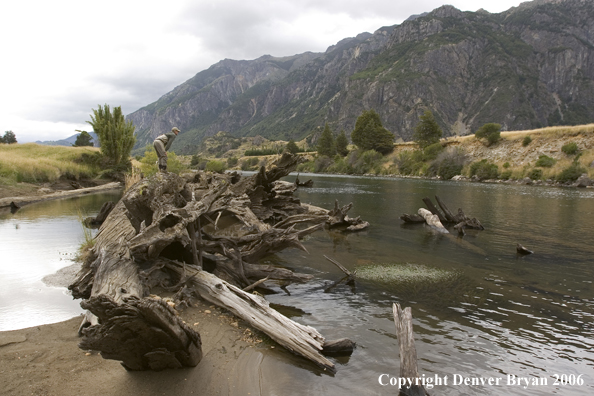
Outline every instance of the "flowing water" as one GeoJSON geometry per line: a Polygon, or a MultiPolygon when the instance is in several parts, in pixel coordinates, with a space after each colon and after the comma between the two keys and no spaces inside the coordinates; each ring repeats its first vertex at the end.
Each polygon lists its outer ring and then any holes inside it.
{"type": "MultiPolygon", "coordinates": [[[[336,198],[342,206],[352,201],[351,217],[359,216],[372,224],[367,230],[352,234],[318,231],[303,240],[308,253],[291,248],[269,258],[268,262],[315,275],[313,282],[286,287],[290,295],[276,286],[278,293],[266,297],[278,309],[298,322],[313,326],[329,339],[346,337],[358,342],[352,357],[335,359],[338,371],[334,376],[323,374],[303,360],[288,354],[276,366],[274,379],[263,370],[262,379],[267,385],[267,394],[288,395],[393,395],[399,392],[389,381],[398,381],[399,368],[398,347],[392,315],[393,302],[412,308],[420,375],[428,383],[438,381],[429,392],[433,395],[575,395],[594,394],[594,310],[592,225],[594,220],[594,190],[401,179],[301,175],[300,180],[315,179],[313,188],[300,188],[295,195],[303,202],[331,209],[336,198]],[[425,205],[421,198],[439,196],[454,211],[461,207],[468,216],[478,218],[485,227],[483,231],[468,230],[464,238],[436,233],[424,225],[405,225],[398,217],[404,213],[412,214],[425,205]],[[329,287],[344,274],[323,256],[334,258],[350,270],[360,272],[354,288],[343,283],[329,287]],[[370,274],[389,275],[391,268],[417,278],[373,280],[370,274]],[[517,242],[534,251],[533,255],[517,256],[517,242]]],[[[82,311],[63,288],[48,288],[40,279],[66,265],[82,240],[82,230],[77,214],[78,206],[93,216],[107,197],[97,195],[74,200],[50,202],[28,206],[15,214],[0,216],[0,234],[2,261],[0,276],[0,331],[65,320],[82,311]]]]}

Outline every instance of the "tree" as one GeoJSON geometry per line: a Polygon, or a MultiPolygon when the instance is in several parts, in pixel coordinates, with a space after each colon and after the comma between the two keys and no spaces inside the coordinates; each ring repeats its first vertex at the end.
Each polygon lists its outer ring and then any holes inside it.
{"type": "Polygon", "coordinates": [[[383,126],[378,113],[372,109],[363,111],[356,121],[355,128],[352,133],[351,138],[354,144],[358,146],[362,151],[374,150],[382,154],[386,154],[393,151],[394,145],[394,135],[385,128],[383,126]]]}
{"type": "Polygon", "coordinates": [[[501,125],[496,123],[487,123],[481,127],[476,131],[475,136],[478,139],[487,138],[487,146],[496,143],[500,138],[500,133],[501,125]]]}
{"type": "Polygon", "coordinates": [[[293,139],[290,139],[286,146],[286,150],[292,154],[297,154],[295,153],[299,152],[299,148],[296,144],[293,139]]]}
{"type": "Polygon", "coordinates": [[[75,147],[89,146],[93,146],[94,145],[92,140],[93,140],[91,136],[88,132],[84,131],[80,131],[78,130],[76,131],[81,133],[77,136],[75,143],[72,145],[75,147]]]}
{"type": "Polygon", "coordinates": [[[99,105],[97,110],[93,109],[93,113],[91,116],[91,121],[86,121],[91,125],[98,136],[102,154],[110,160],[114,166],[128,163],[131,151],[134,145],[135,141],[134,131],[135,127],[131,121],[126,122],[120,106],[114,108],[112,114],[107,103],[103,108],[99,105]]]}
{"type": "Polygon", "coordinates": [[[344,157],[348,154],[348,139],[344,130],[341,130],[341,133],[337,136],[336,141],[336,150],[338,154],[344,157]]]}
{"type": "Polygon", "coordinates": [[[318,155],[331,157],[336,154],[336,146],[334,138],[331,130],[327,122],[323,131],[318,141],[317,148],[318,155]]]}
{"type": "Polygon", "coordinates": [[[424,149],[429,146],[433,144],[438,143],[443,134],[441,129],[435,119],[431,111],[425,110],[424,114],[420,116],[420,122],[416,125],[415,131],[413,135],[413,139],[418,145],[420,149],[424,149]]]}
{"type": "Polygon", "coordinates": [[[0,143],[4,143],[9,144],[17,143],[17,140],[15,135],[10,129],[9,131],[5,131],[5,133],[3,137],[0,137],[0,143]]]}

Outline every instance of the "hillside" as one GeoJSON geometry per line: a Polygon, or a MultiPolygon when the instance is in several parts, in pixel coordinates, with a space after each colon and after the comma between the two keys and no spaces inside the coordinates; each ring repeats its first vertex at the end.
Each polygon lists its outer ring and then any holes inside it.
{"type": "Polygon", "coordinates": [[[505,130],[523,130],[555,125],[576,125],[594,122],[594,2],[578,0],[536,0],[497,14],[485,12],[462,12],[451,6],[445,6],[402,23],[341,41],[322,54],[306,53],[284,58],[266,56],[250,61],[224,60],[199,73],[153,103],[129,115],[136,127],[139,148],[150,142],[154,137],[174,125],[183,130],[172,148],[178,153],[193,154],[203,138],[224,131],[235,137],[260,135],[268,139],[301,140],[327,121],[335,132],[344,129],[349,135],[361,110],[373,108],[379,113],[386,128],[395,134],[397,140],[409,142],[420,114],[426,109],[431,110],[447,136],[464,136],[488,122],[500,123],[505,130]]]}

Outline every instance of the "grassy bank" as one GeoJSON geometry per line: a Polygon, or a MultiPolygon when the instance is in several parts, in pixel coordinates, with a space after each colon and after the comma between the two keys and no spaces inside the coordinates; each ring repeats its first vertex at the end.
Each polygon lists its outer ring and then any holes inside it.
{"type": "Polygon", "coordinates": [[[451,178],[456,175],[471,177],[476,175],[481,179],[521,180],[527,177],[537,180],[565,183],[576,179],[584,173],[594,180],[594,124],[568,127],[551,127],[535,130],[502,132],[501,137],[497,142],[488,146],[473,135],[447,138],[420,151],[416,144],[411,142],[396,144],[393,152],[385,156],[375,152],[358,152],[354,149],[345,157],[317,157],[300,166],[298,170],[303,172],[390,175],[451,178]],[[574,145],[574,151],[566,150],[567,145],[574,145]]]}
{"type": "Polygon", "coordinates": [[[17,183],[51,183],[63,177],[74,180],[97,177],[101,169],[98,163],[99,149],[91,147],[72,147],[39,145],[34,143],[24,144],[0,144],[0,186],[6,185],[13,186],[17,183]]]}

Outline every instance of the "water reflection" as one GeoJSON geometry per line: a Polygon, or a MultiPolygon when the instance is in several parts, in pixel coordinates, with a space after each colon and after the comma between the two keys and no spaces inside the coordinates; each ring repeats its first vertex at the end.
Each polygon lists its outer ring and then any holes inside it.
{"type": "Polygon", "coordinates": [[[0,331],[23,328],[41,324],[52,323],[68,319],[82,312],[78,301],[74,301],[65,288],[49,287],[42,282],[42,278],[72,264],[78,248],[83,241],[83,231],[79,220],[78,211],[85,215],[96,215],[103,203],[108,200],[119,200],[119,193],[111,194],[95,194],[82,197],[51,201],[28,205],[12,214],[8,211],[0,215],[0,250],[2,261],[0,268],[0,331]]]}

